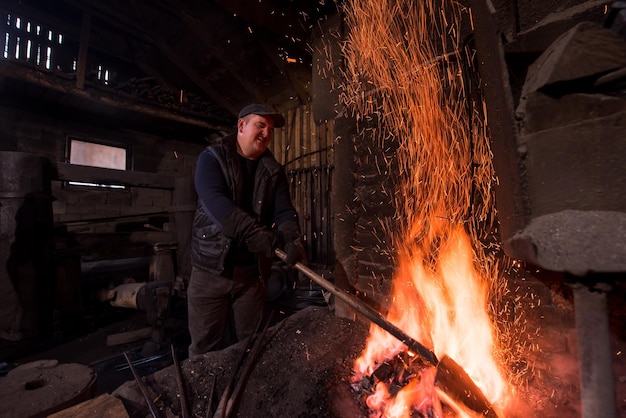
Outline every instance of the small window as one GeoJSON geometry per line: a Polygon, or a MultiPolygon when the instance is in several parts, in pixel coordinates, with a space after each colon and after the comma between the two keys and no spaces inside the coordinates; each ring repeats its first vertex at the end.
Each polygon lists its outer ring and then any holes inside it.
{"type": "MultiPolygon", "coordinates": [[[[128,149],[123,147],[102,144],[70,137],[68,138],[69,160],[70,164],[112,169],[121,170],[127,170],[130,165],[128,149]]],[[[124,185],[101,184],[70,181],[69,185],[75,185],[107,188],[124,189],[124,185]]]]}

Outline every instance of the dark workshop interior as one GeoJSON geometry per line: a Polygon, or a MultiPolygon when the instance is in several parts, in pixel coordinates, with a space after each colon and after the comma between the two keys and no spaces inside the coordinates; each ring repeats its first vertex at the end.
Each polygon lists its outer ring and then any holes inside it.
{"type": "Polygon", "coordinates": [[[450,417],[626,417],[626,2],[589,0],[447,0],[366,2],[362,0],[0,0],[0,318],[0,417],[8,417],[450,417]],[[268,287],[264,320],[254,339],[189,359],[186,300],[190,273],[191,228],[197,201],[193,180],[197,156],[210,142],[234,131],[239,109],[252,102],[265,104],[285,116],[286,126],[275,131],[270,147],[287,174],[308,257],[307,266],[292,267],[276,257],[268,287]],[[440,308],[450,327],[435,316],[440,308]]]}

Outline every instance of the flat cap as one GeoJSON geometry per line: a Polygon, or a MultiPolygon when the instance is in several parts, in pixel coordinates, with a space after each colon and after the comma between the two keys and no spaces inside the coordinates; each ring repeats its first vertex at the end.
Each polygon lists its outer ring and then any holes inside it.
{"type": "Polygon", "coordinates": [[[244,106],[239,113],[238,118],[240,119],[248,115],[253,114],[271,117],[274,121],[274,127],[279,128],[285,126],[285,121],[284,117],[280,114],[273,111],[268,107],[262,104],[254,103],[244,106]]]}

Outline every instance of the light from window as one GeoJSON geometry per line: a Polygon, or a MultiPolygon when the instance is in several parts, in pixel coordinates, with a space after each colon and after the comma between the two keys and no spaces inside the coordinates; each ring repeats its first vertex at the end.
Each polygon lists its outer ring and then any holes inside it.
{"type": "Polygon", "coordinates": [[[111,146],[71,139],[70,148],[70,163],[74,164],[122,170],[126,169],[127,150],[123,148],[111,146]]]}
{"type": "Polygon", "coordinates": [[[46,52],[46,62],[45,67],[46,69],[50,69],[51,67],[51,57],[52,51],[51,47],[47,47],[46,52]]]}
{"type": "MultiPolygon", "coordinates": [[[[105,145],[70,138],[70,149],[69,162],[72,164],[111,169],[126,170],[127,164],[127,151],[125,148],[105,145]]],[[[69,181],[70,185],[77,185],[121,189],[125,189],[124,185],[116,185],[106,184],[108,185],[69,181]]]]}

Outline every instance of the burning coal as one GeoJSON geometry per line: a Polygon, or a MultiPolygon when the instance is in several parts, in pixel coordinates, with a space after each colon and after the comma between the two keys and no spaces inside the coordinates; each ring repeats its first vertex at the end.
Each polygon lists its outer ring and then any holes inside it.
{"type": "MultiPolygon", "coordinates": [[[[344,49],[346,67],[342,98],[344,105],[360,121],[376,119],[377,127],[367,129],[369,135],[375,135],[381,145],[390,140],[397,141],[397,183],[393,192],[397,216],[393,220],[381,221],[394,244],[396,267],[393,286],[393,300],[386,319],[433,350],[438,357],[446,355],[456,360],[499,411],[504,411],[510,390],[499,343],[503,339],[495,325],[492,299],[500,286],[497,262],[484,242],[493,224],[492,185],[495,179],[480,98],[470,97],[471,59],[463,45],[461,25],[471,19],[469,11],[455,2],[435,1],[386,0],[367,2],[345,1],[344,10],[348,31],[344,49]]],[[[432,367],[411,360],[404,345],[377,326],[372,324],[366,348],[355,364],[356,382],[366,386],[368,404],[373,416],[409,417],[413,410],[425,416],[442,416],[442,404],[452,403],[436,392],[432,367]]]]}

